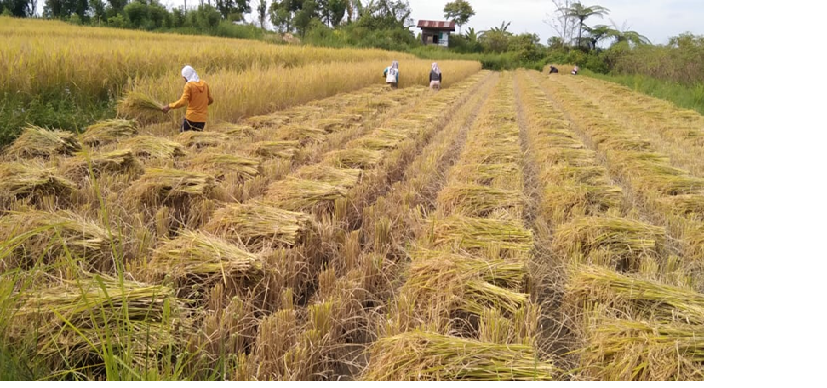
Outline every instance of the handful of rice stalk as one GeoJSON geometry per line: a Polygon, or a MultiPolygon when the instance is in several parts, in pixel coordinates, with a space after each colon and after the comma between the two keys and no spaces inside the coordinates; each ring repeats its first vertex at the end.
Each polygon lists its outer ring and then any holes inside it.
{"type": "Polygon", "coordinates": [[[118,113],[138,120],[142,122],[157,122],[162,116],[158,113],[162,113],[163,104],[153,98],[142,92],[132,91],[119,101],[118,108],[118,113]]]}

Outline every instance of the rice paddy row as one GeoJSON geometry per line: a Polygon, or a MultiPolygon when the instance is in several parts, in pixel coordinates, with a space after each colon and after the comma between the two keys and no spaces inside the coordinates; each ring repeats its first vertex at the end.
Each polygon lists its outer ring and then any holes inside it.
{"type": "Polygon", "coordinates": [[[513,111],[513,94],[509,93],[511,77],[506,74],[500,81],[471,128],[463,151],[457,163],[450,169],[446,185],[437,196],[435,214],[429,217],[417,237],[417,243],[405,249],[412,261],[404,276],[404,282],[392,304],[390,316],[380,339],[371,347],[369,364],[362,378],[372,380],[448,380],[457,379],[480,380],[510,379],[523,380],[550,379],[553,367],[538,360],[533,346],[536,312],[525,292],[527,284],[526,260],[533,243],[531,233],[522,227],[520,149],[516,139],[518,134],[513,111]]]}
{"type": "Polygon", "coordinates": [[[693,176],[704,177],[704,123],[703,116],[694,111],[680,109],[665,101],[643,95],[618,84],[585,77],[557,77],[556,81],[581,97],[591,102],[625,128],[650,140],[653,150],[667,155],[675,166],[688,170],[693,176]]]}
{"type": "MultiPolygon", "coordinates": [[[[546,80],[540,83],[543,90],[554,95],[553,103],[572,121],[573,128],[589,147],[597,151],[606,164],[612,176],[631,189],[629,193],[634,193],[640,208],[647,217],[651,217],[653,223],[666,227],[679,252],[679,256],[689,265],[693,265],[701,279],[703,270],[703,178],[694,177],[686,171],[672,166],[668,157],[653,151],[648,140],[618,125],[598,112],[596,106],[575,96],[569,89],[559,83],[546,80]]],[[[542,78],[533,74],[528,77],[537,83],[542,78]]],[[[702,282],[695,282],[695,286],[702,288],[702,282]]]]}
{"type": "MultiPolygon", "coordinates": [[[[283,284],[296,284],[296,289],[303,289],[302,282],[312,281],[300,276],[304,271],[302,261],[306,259],[295,255],[304,252],[277,247],[294,245],[314,221],[306,215],[275,208],[271,211],[248,213],[248,217],[257,218],[259,228],[271,229],[269,240],[252,238],[246,243],[270,247],[258,252],[249,252],[246,246],[216,236],[223,226],[220,221],[212,222],[210,206],[200,209],[211,194],[209,188],[216,176],[184,170],[159,171],[148,168],[146,173],[130,187],[129,183],[137,176],[117,177],[106,183],[105,190],[112,190],[113,199],[130,191],[148,193],[152,195],[137,195],[147,207],[135,213],[145,213],[149,209],[152,216],[148,221],[143,216],[121,221],[134,221],[145,230],[141,233],[122,230],[126,225],[120,224],[113,230],[106,218],[116,218],[121,214],[109,214],[112,202],[104,206],[96,214],[104,226],[95,228],[96,223],[68,213],[51,224],[41,216],[51,213],[30,211],[28,219],[36,224],[25,232],[26,225],[19,223],[15,216],[24,212],[7,213],[2,219],[14,224],[15,228],[3,229],[16,231],[17,235],[6,240],[3,251],[4,266],[9,257],[16,258],[20,248],[30,248],[22,256],[32,257],[36,250],[27,243],[37,243],[56,248],[43,251],[57,253],[51,265],[37,268],[59,268],[64,279],[51,279],[47,276],[36,276],[32,273],[20,273],[14,270],[3,273],[3,283],[15,285],[28,282],[39,287],[64,283],[71,289],[73,282],[67,279],[93,279],[87,270],[93,268],[111,272],[112,266],[89,266],[84,257],[100,253],[99,262],[111,262],[123,269],[124,263],[117,263],[120,259],[140,256],[117,252],[119,246],[126,251],[131,244],[123,242],[128,238],[140,240],[151,248],[155,245],[152,241],[156,238],[162,241],[152,252],[152,261],[147,265],[145,259],[126,263],[127,273],[143,280],[173,285],[161,298],[183,308],[174,309],[178,315],[171,319],[177,322],[186,321],[187,325],[184,330],[186,341],[174,341],[176,348],[186,342],[188,350],[197,355],[185,360],[183,368],[179,365],[175,373],[186,370],[190,378],[211,378],[211,371],[239,365],[244,357],[236,354],[248,352],[255,339],[255,330],[260,310],[269,306],[287,306],[288,294],[281,298],[274,294],[276,288],[287,290],[283,284]],[[143,180],[147,183],[163,176],[174,179],[174,184],[157,186],[141,191],[133,188],[143,180]],[[37,234],[44,231],[51,232],[37,241],[26,241],[37,234]],[[66,240],[60,232],[75,232],[77,238],[66,240]],[[187,228],[179,230],[170,229],[171,220],[187,228]],[[193,230],[191,226],[205,224],[205,229],[214,233],[193,230]],[[79,265],[83,268],[68,269],[57,263],[79,265]],[[192,220],[193,213],[198,213],[199,220],[192,220]],[[55,238],[66,242],[62,248],[55,238]],[[184,304],[173,298],[172,294],[177,295],[184,304]],[[193,315],[192,308],[203,312],[193,315]],[[64,255],[59,252],[66,251],[66,247],[72,248],[64,255]],[[83,220],[73,224],[72,220],[83,220]],[[149,173],[152,178],[145,179],[149,173]]],[[[163,162],[148,158],[153,163],[175,166],[185,148],[161,142],[161,148],[154,144],[147,148],[169,158],[163,162]]],[[[254,170],[241,169],[247,165],[236,162],[244,157],[231,154],[219,154],[228,158],[202,157],[204,162],[239,166],[236,178],[247,179],[255,175],[254,170]]],[[[135,356],[129,350],[131,334],[123,325],[113,325],[116,352],[135,356]]],[[[71,358],[68,352],[83,337],[71,332],[66,334],[64,329],[61,333],[77,339],[64,347],[57,347],[61,355],[82,365],[75,373],[95,373],[93,368],[84,367],[88,359],[71,358]]],[[[233,125],[224,127],[232,140],[241,134],[269,130],[263,126],[259,129],[233,125]]],[[[37,201],[38,207],[52,209],[48,206],[66,200],[62,194],[52,190],[51,195],[37,201]]],[[[223,139],[219,136],[217,142],[206,137],[193,140],[192,147],[201,147],[202,152],[217,146],[223,139]]],[[[26,304],[40,295],[24,296],[10,288],[9,300],[26,304]]],[[[117,146],[112,144],[106,145],[105,137],[92,131],[87,140],[100,147],[117,146]]],[[[101,177],[92,176],[85,182],[93,193],[100,190],[101,177]]],[[[14,200],[13,205],[22,210],[23,203],[37,190],[30,190],[14,200]]],[[[387,98],[392,105],[411,98],[413,93],[399,91],[390,94],[402,97],[396,100],[387,98]]],[[[171,365],[156,365],[151,367],[150,373],[170,373],[171,365]]],[[[69,199],[65,206],[72,207],[81,198],[76,193],[67,195],[69,199]]],[[[255,223],[246,229],[241,227],[232,231],[234,239],[241,240],[234,234],[255,229],[255,223]]],[[[89,205],[95,205],[94,195],[90,203],[78,204],[78,210],[88,211],[89,205]]],[[[68,293],[68,302],[83,297],[83,293],[68,293]]],[[[138,283],[121,282],[124,288],[143,287],[138,283]]],[[[40,339],[54,339],[52,332],[46,329],[40,339]]],[[[133,130],[121,128],[115,132],[134,136],[133,130]]],[[[101,357],[100,349],[90,348],[91,357],[101,357]]],[[[169,326],[155,334],[169,337],[169,326]]],[[[105,314],[98,308],[102,315],[119,315],[118,311],[107,310],[105,314]]],[[[335,118],[329,122],[334,133],[338,128],[335,118]]],[[[446,89],[446,98],[457,97],[456,93],[447,93],[450,89],[446,89]]],[[[141,356],[154,357],[156,353],[150,354],[141,353],[141,356]]],[[[127,303],[118,308],[128,309],[131,305],[127,303]]],[[[57,157],[48,162],[55,164],[57,157]]],[[[49,360],[60,359],[57,355],[49,360]]],[[[334,167],[327,171],[337,171],[334,167]]],[[[216,215],[224,210],[218,209],[216,215]]],[[[338,140],[345,141],[347,136],[338,140]]]]}
{"type": "Polygon", "coordinates": [[[563,296],[556,304],[558,311],[550,312],[561,327],[550,334],[570,332],[573,338],[551,338],[551,347],[563,347],[561,362],[574,364],[564,374],[569,378],[581,380],[703,380],[703,295],[692,290],[689,269],[682,267],[680,257],[666,257],[663,247],[664,232],[661,228],[636,219],[633,211],[623,210],[621,188],[612,185],[607,170],[599,165],[593,152],[578,140],[569,123],[539,88],[522,73],[518,78],[522,111],[525,116],[529,163],[537,167],[539,181],[544,183],[540,190],[537,223],[538,237],[553,250],[553,261],[546,263],[546,269],[560,267],[560,272],[545,280],[563,296]]]}

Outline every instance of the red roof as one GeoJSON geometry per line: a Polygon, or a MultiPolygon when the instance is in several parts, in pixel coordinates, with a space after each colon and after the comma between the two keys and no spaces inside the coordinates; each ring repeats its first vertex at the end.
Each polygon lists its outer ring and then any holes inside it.
{"type": "Polygon", "coordinates": [[[423,20],[419,20],[417,27],[422,28],[438,29],[455,30],[455,22],[451,21],[437,21],[423,20]]]}

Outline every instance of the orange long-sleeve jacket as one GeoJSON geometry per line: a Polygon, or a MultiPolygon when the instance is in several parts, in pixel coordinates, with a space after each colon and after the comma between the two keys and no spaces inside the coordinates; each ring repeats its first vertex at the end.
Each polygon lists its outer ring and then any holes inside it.
{"type": "Polygon", "coordinates": [[[184,88],[183,94],[179,100],[168,105],[172,109],[176,109],[187,105],[186,115],[186,119],[192,122],[206,122],[208,117],[208,105],[213,103],[208,84],[203,80],[196,82],[187,82],[184,88]]]}

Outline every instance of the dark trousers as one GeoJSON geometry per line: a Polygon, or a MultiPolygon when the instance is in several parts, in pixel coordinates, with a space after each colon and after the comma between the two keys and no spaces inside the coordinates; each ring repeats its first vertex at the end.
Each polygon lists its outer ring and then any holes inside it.
{"type": "Polygon", "coordinates": [[[181,131],[181,132],[190,131],[201,131],[203,130],[205,126],[205,122],[193,122],[186,119],[185,118],[182,124],[181,131]]]}

